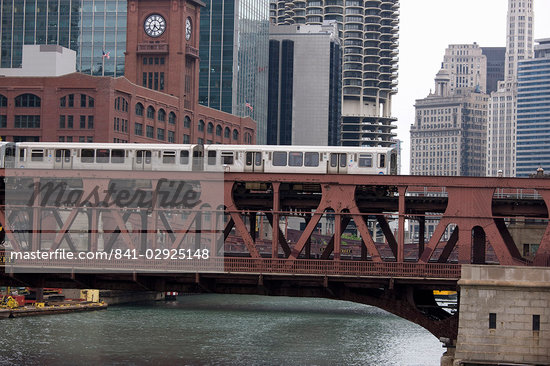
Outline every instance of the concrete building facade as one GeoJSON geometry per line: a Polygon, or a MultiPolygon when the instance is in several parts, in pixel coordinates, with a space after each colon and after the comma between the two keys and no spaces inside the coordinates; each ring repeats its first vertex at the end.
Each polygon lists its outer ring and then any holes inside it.
{"type": "Polygon", "coordinates": [[[342,54],[336,22],[332,22],[322,25],[286,25],[270,27],[269,103],[268,114],[267,144],[278,145],[338,146],[340,134],[341,98],[341,58],[342,54]]]}
{"type": "Polygon", "coordinates": [[[444,59],[442,63],[442,69],[447,70],[451,78],[449,86],[449,93],[453,94],[456,89],[465,88],[478,88],[481,92],[486,92],[487,68],[487,58],[483,53],[482,48],[476,43],[472,44],[451,44],[445,51],[444,59]]]}
{"type": "Polygon", "coordinates": [[[487,134],[487,153],[486,176],[516,176],[516,130],[517,116],[516,112],[517,84],[517,66],[519,61],[533,57],[533,37],[534,17],[533,0],[509,0],[507,18],[507,40],[505,58],[505,71],[504,80],[498,83],[497,91],[493,92],[489,104],[489,114],[487,134]]]}
{"type": "Polygon", "coordinates": [[[436,92],[423,99],[416,100],[415,109],[415,122],[411,127],[411,162],[410,167],[412,175],[434,175],[483,176],[485,167],[487,108],[488,95],[475,89],[456,89],[451,95],[450,90],[451,74],[443,68],[436,76],[436,92]]]}
{"type": "Polygon", "coordinates": [[[76,72],[76,52],[57,45],[23,45],[23,56],[21,68],[0,68],[0,76],[59,76],[76,72]]]}
{"type": "Polygon", "coordinates": [[[546,171],[550,171],[550,38],[536,40],[539,44],[535,46],[535,58],[520,61],[518,65],[517,121],[516,176],[521,177],[526,177],[536,172],[538,168],[542,168],[546,171]]]}
{"type": "Polygon", "coordinates": [[[258,123],[258,143],[265,143],[266,136],[268,96],[269,8],[269,3],[264,0],[224,0],[218,1],[206,0],[201,11],[199,57],[200,55],[199,92],[199,104],[242,117],[250,117],[258,123]]]}
{"type": "Polygon", "coordinates": [[[458,335],[453,363],[448,358],[445,364],[457,366],[465,365],[546,365],[550,364],[550,269],[543,267],[527,267],[463,265],[460,279],[458,283],[460,290],[460,310],[458,335]]]}
{"type": "Polygon", "coordinates": [[[392,146],[396,119],[391,116],[391,100],[397,89],[397,52],[399,5],[399,0],[378,1],[338,0],[334,1],[270,0],[270,14],[271,22],[277,24],[321,24],[325,21],[334,20],[338,23],[339,36],[343,45],[342,90],[343,95],[341,145],[348,146],[392,146]]]}

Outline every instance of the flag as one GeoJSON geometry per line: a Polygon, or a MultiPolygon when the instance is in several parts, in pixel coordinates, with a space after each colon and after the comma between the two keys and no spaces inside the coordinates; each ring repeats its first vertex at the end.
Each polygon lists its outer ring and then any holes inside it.
{"type": "Polygon", "coordinates": [[[103,50],[102,55],[103,58],[105,58],[109,59],[110,57],[110,50],[109,52],[105,52],[105,50],[103,50]]]}
{"type": "Polygon", "coordinates": [[[251,110],[252,111],[253,111],[253,107],[251,105],[247,100],[245,106],[251,110]]]}

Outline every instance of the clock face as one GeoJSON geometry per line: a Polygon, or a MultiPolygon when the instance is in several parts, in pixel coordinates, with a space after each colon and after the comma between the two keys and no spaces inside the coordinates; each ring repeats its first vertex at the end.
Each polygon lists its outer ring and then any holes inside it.
{"type": "Polygon", "coordinates": [[[186,27],[185,34],[186,40],[189,40],[191,38],[192,32],[192,27],[191,20],[192,19],[188,18],[186,20],[186,27]]]}
{"type": "Polygon", "coordinates": [[[157,14],[153,14],[148,16],[144,24],[144,29],[145,33],[151,37],[158,37],[163,34],[166,29],[166,21],[161,15],[157,14]]]}

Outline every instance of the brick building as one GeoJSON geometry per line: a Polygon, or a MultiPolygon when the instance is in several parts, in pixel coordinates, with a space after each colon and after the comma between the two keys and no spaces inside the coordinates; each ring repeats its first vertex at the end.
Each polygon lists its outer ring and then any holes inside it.
{"type": "Polygon", "coordinates": [[[237,117],[227,113],[205,107],[198,104],[198,27],[201,2],[188,0],[129,0],[128,5],[127,27],[138,30],[127,34],[125,76],[117,78],[92,76],[76,73],[55,77],[2,77],[0,85],[0,135],[3,140],[20,141],[178,143],[195,143],[254,144],[256,140],[256,124],[252,119],[237,117]]]}

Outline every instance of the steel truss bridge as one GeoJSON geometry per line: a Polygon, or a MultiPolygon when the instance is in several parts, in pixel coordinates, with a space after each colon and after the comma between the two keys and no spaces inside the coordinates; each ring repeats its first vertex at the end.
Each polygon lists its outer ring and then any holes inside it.
{"type": "Polygon", "coordinates": [[[68,287],[170,291],[183,291],[325,297],[374,305],[421,325],[440,338],[456,339],[459,317],[440,308],[434,299],[433,290],[457,290],[461,263],[550,267],[550,232],[548,208],[550,203],[550,180],[542,179],[402,176],[320,175],[249,173],[224,173],[222,183],[204,182],[201,187],[202,209],[181,214],[180,207],[156,210],[132,205],[81,206],[68,204],[52,207],[49,202],[40,202],[42,192],[35,189],[9,189],[10,178],[36,183],[42,179],[70,182],[86,195],[106,191],[113,182],[140,182],[140,188],[155,196],[160,182],[201,179],[189,173],[145,171],[87,171],[67,170],[43,171],[22,169],[11,173],[0,171],[6,185],[0,217],[9,249],[27,251],[67,251],[110,252],[114,249],[140,254],[152,249],[180,250],[199,243],[210,250],[209,261],[192,261],[164,260],[161,267],[152,257],[132,260],[94,259],[80,261],[77,269],[70,260],[57,260],[54,264],[38,259],[25,262],[29,269],[46,269],[40,273],[13,271],[6,266],[0,279],[2,285],[38,287],[68,287]],[[537,224],[541,233],[537,251],[524,258],[509,232],[512,225],[526,222],[537,224]],[[418,225],[418,240],[406,239],[406,226],[412,223],[418,225]],[[288,220],[302,222],[300,230],[289,230],[288,220]],[[331,227],[331,232],[319,233],[320,222],[331,227]],[[436,225],[433,232],[426,232],[427,222],[436,225]],[[210,196],[223,197],[222,203],[208,200],[210,196]],[[354,235],[345,234],[346,228],[353,228],[354,235]]]}

